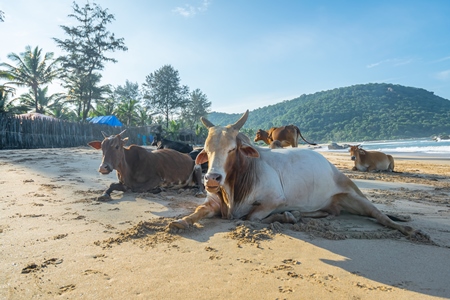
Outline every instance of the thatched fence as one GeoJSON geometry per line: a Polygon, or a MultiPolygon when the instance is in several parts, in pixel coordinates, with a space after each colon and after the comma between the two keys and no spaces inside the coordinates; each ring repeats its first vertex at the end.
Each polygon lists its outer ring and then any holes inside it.
{"type": "Polygon", "coordinates": [[[153,136],[161,130],[159,126],[151,126],[127,128],[128,127],[116,127],[105,125],[86,123],[75,123],[59,120],[53,120],[38,118],[25,118],[9,115],[0,115],[0,149],[22,149],[45,148],[60,148],[69,147],[86,146],[89,141],[96,140],[103,140],[103,136],[102,131],[109,135],[117,134],[126,129],[124,136],[129,138],[129,144],[149,145],[153,139],[153,136]]]}

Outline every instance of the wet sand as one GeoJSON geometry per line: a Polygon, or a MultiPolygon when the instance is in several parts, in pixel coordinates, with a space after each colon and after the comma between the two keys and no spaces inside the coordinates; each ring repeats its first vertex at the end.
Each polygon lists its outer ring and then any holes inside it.
{"type": "Polygon", "coordinates": [[[115,173],[105,176],[97,172],[102,153],[88,147],[64,149],[0,150],[0,199],[0,299],[243,299],[423,299],[450,298],[448,279],[450,267],[450,165],[449,158],[427,155],[393,154],[396,164],[395,173],[363,173],[351,170],[353,164],[347,153],[320,152],[355,182],[367,196],[383,212],[409,219],[408,225],[421,230],[430,236],[430,240],[412,241],[396,231],[383,227],[371,219],[347,214],[331,218],[305,219],[296,224],[265,224],[215,218],[204,220],[191,229],[181,232],[172,232],[165,227],[170,221],[193,211],[204,200],[195,197],[195,190],[167,191],[155,195],[148,193],[114,193],[111,201],[99,203],[96,199],[110,183],[116,181],[115,173]]]}

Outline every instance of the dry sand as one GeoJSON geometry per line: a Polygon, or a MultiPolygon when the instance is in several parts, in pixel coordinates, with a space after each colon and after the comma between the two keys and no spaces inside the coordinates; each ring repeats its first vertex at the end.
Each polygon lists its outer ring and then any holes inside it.
{"type": "Polygon", "coordinates": [[[116,177],[115,172],[105,177],[97,172],[102,152],[83,147],[67,149],[0,150],[0,299],[277,299],[429,299],[450,297],[450,159],[441,157],[395,155],[397,173],[365,173],[350,171],[353,165],[346,153],[321,153],[356,182],[371,201],[384,212],[410,218],[409,225],[430,234],[430,241],[412,241],[395,231],[381,226],[371,219],[344,214],[335,218],[305,219],[296,225],[254,223],[216,218],[204,220],[191,229],[183,232],[170,232],[165,228],[169,221],[191,212],[204,199],[194,198],[195,190],[167,191],[157,195],[145,193],[114,193],[112,202],[99,202],[95,199],[116,177]]]}

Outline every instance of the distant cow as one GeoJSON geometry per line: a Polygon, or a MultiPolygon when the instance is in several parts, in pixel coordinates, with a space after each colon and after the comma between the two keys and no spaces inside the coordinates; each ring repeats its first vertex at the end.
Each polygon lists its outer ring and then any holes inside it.
{"type": "MultiPolygon", "coordinates": [[[[189,152],[189,156],[195,161],[198,155],[203,149],[204,148],[199,148],[197,149],[192,150],[194,151],[189,152]]],[[[206,172],[208,168],[208,162],[207,162],[200,164],[202,172],[202,173],[206,173],[206,172]]]]}
{"type": "Polygon", "coordinates": [[[122,138],[123,131],[117,135],[107,136],[103,131],[104,141],[93,141],[88,143],[92,148],[103,151],[103,157],[98,171],[105,175],[116,169],[119,183],[112,183],[110,186],[99,199],[109,199],[111,192],[115,190],[124,191],[130,190],[134,192],[138,192],[155,191],[162,187],[171,187],[176,188],[198,184],[200,190],[200,194],[204,194],[204,190],[201,178],[201,171],[199,167],[194,167],[195,163],[190,156],[170,149],[164,149],[152,151],[147,151],[146,149],[136,145],[132,145],[128,147],[123,147],[128,138],[122,138]]]}
{"type": "Polygon", "coordinates": [[[182,153],[188,153],[192,151],[193,151],[193,147],[185,143],[181,142],[173,141],[163,138],[155,138],[152,143],[151,145],[153,146],[157,146],[157,149],[172,149],[182,153]]]}
{"type": "Polygon", "coordinates": [[[396,229],[409,236],[421,233],[408,226],[400,225],[381,212],[366,198],[355,184],[319,153],[310,150],[297,148],[281,149],[270,149],[251,145],[249,139],[239,131],[248,118],[248,110],[236,123],[225,126],[216,126],[206,119],[200,118],[209,131],[203,150],[197,157],[196,163],[200,164],[209,160],[209,168],[204,178],[207,195],[204,203],[196,208],[195,212],[169,224],[170,228],[186,228],[204,218],[220,215],[224,218],[233,219],[244,218],[252,221],[259,220],[265,223],[278,222],[295,223],[298,219],[289,211],[299,211],[302,216],[317,216],[338,215],[342,209],[354,214],[372,217],[383,225],[396,229]]]}
{"type": "Polygon", "coordinates": [[[278,140],[281,142],[282,147],[286,147],[290,145],[293,147],[298,147],[298,138],[300,137],[307,143],[311,145],[318,145],[315,143],[311,143],[304,139],[304,138],[301,134],[300,130],[297,126],[293,125],[286,125],[288,126],[276,127],[272,127],[267,131],[260,129],[257,131],[256,136],[254,140],[255,142],[261,140],[265,142],[266,144],[270,145],[273,141],[278,140]]]}
{"type": "Polygon", "coordinates": [[[381,152],[375,151],[367,151],[361,148],[360,145],[355,145],[350,147],[349,151],[351,156],[351,160],[355,162],[352,170],[366,171],[368,172],[377,171],[385,171],[392,172],[394,169],[394,160],[392,156],[381,152]]]}

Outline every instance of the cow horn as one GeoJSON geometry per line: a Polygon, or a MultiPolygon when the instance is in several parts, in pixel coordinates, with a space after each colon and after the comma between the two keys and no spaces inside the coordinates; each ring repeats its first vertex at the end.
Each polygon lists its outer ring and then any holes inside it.
{"type": "Polygon", "coordinates": [[[203,123],[205,127],[209,129],[210,127],[214,127],[215,125],[205,118],[203,117],[200,118],[200,119],[202,123],[203,123]]]}
{"type": "Polygon", "coordinates": [[[109,136],[103,131],[101,131],[101,132],[104,137],[104,138],[108,138],[109,136]]]}
{"type": "Polygon", "coordinates": [[[246,110],[246,111],[237,122],[230,126],[236,130],[239,130],[245,123],[247,119],[249,114],[249,110],[246,110]]]}
{"type": "Polygon", "coordinates": [[[124,130],[117,135],[121,136],[126,130],[127,129],[124,130]]]}

